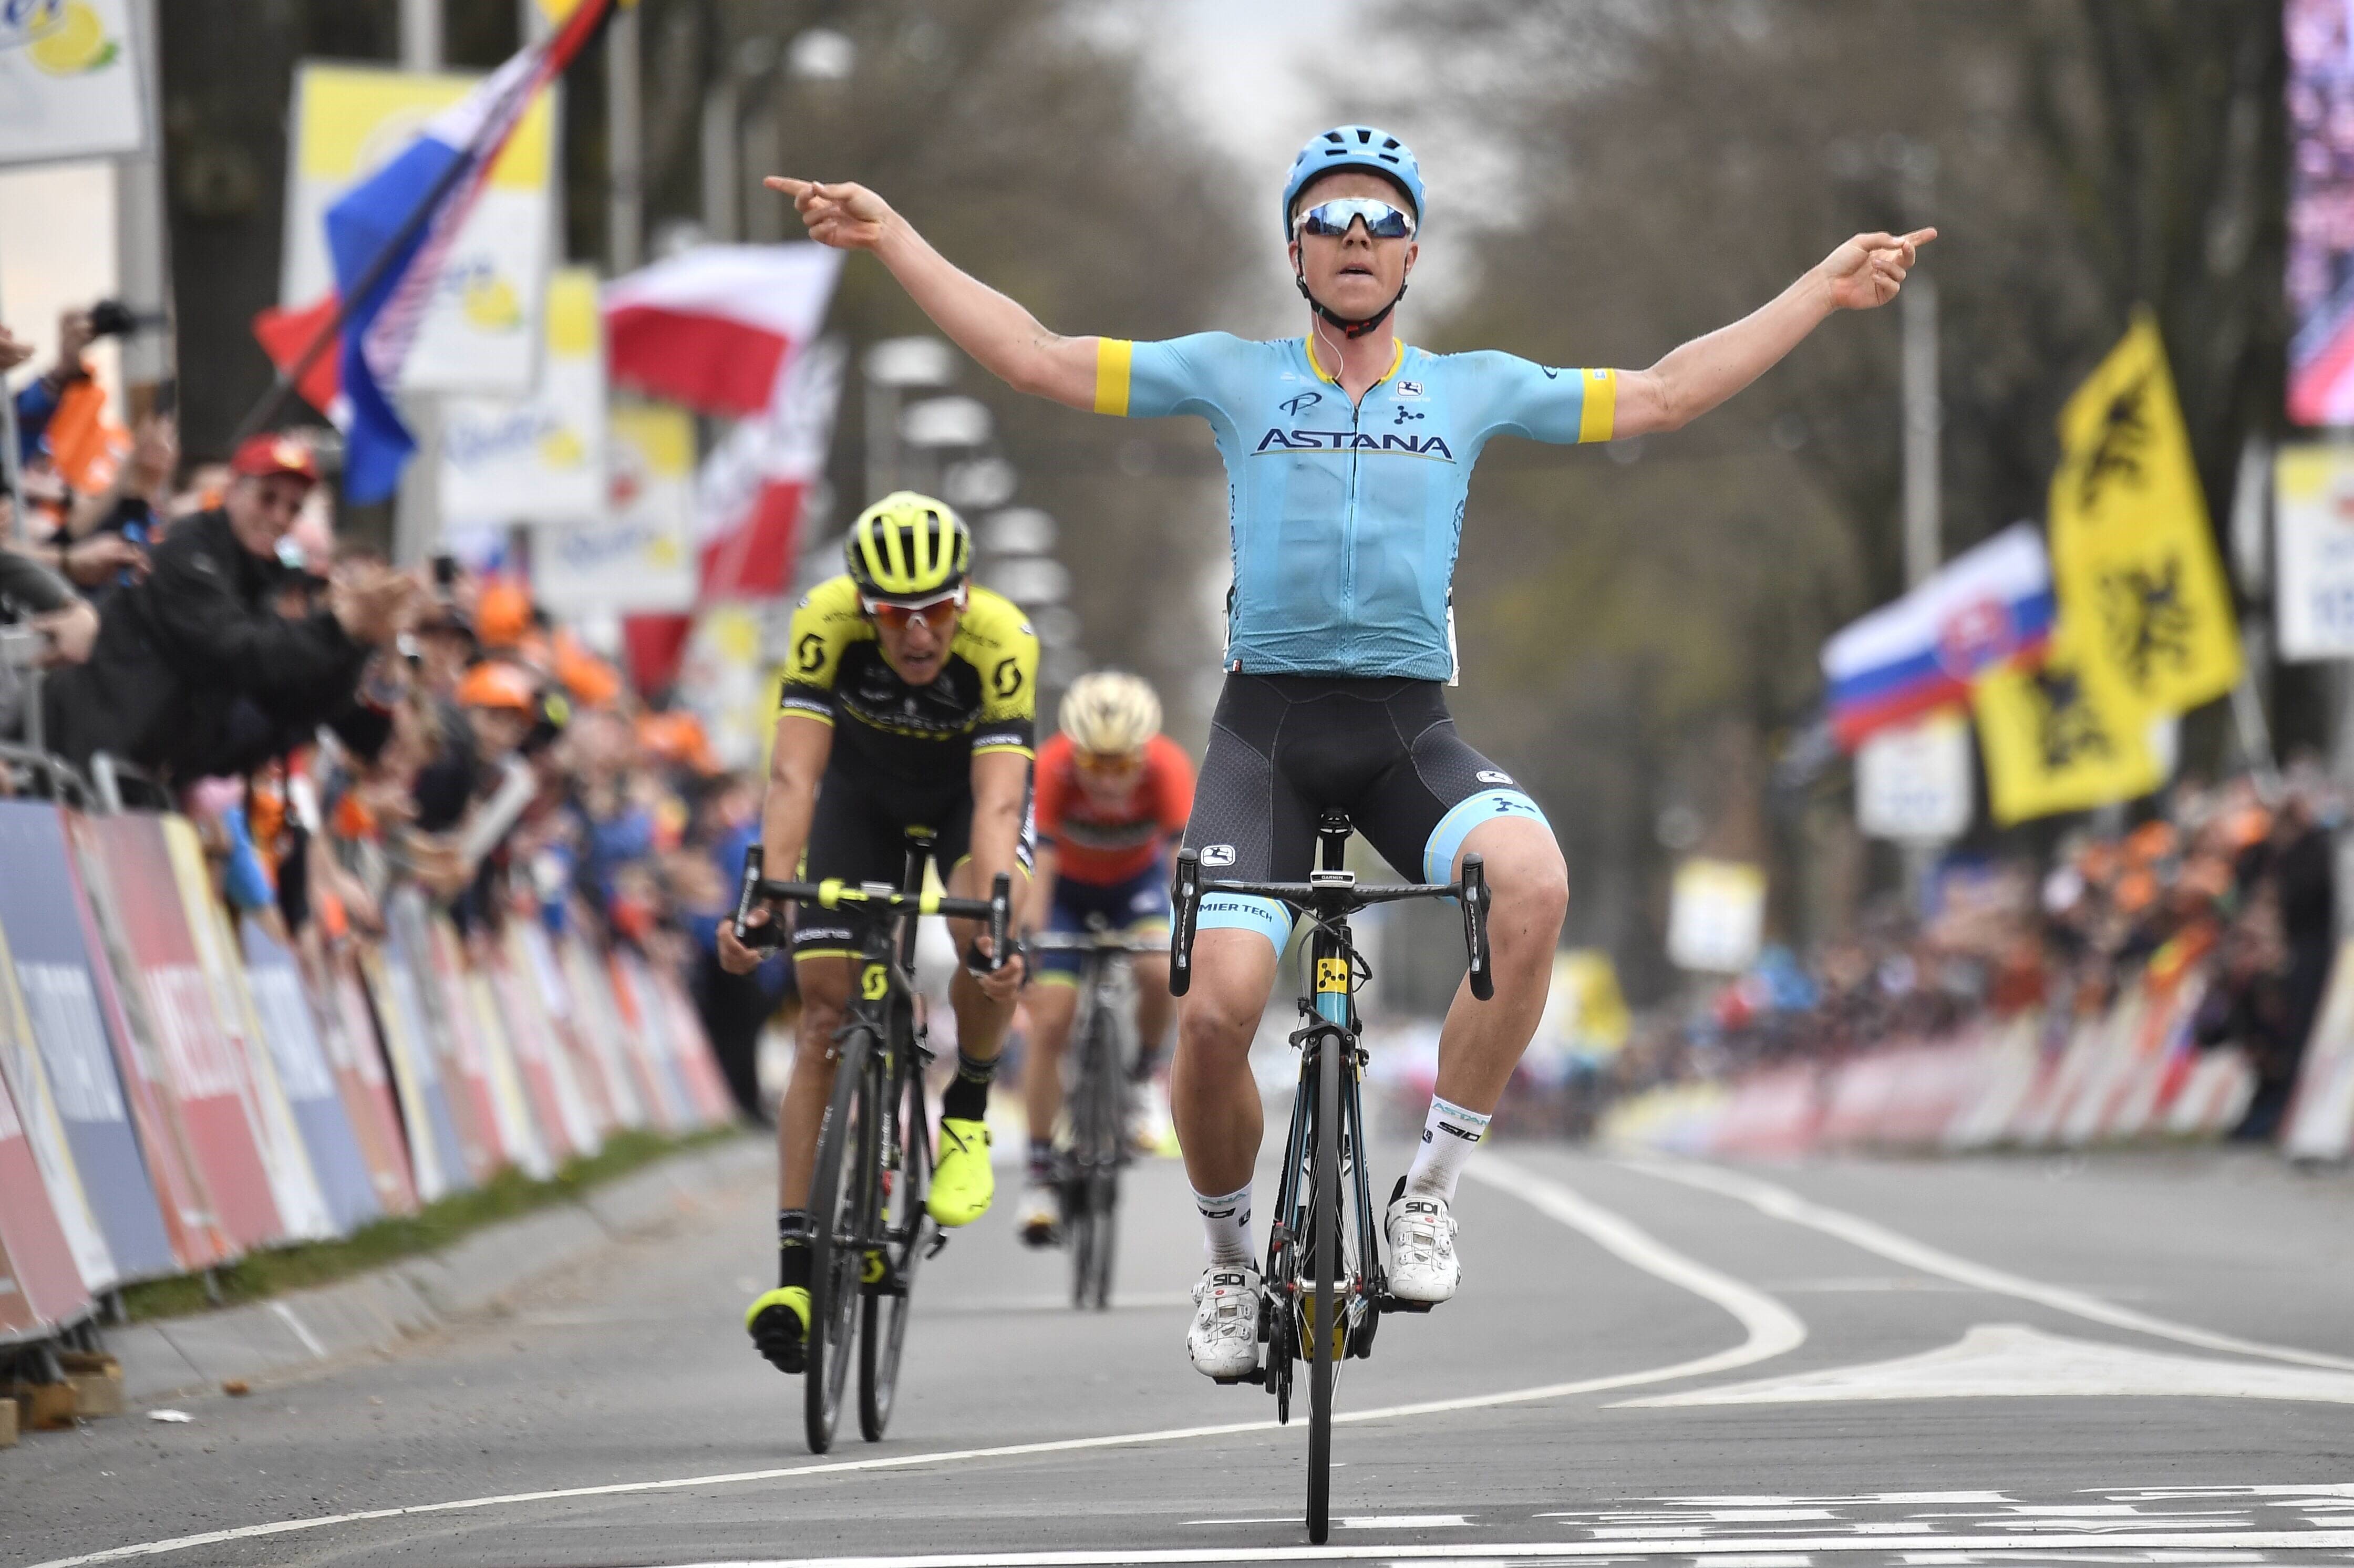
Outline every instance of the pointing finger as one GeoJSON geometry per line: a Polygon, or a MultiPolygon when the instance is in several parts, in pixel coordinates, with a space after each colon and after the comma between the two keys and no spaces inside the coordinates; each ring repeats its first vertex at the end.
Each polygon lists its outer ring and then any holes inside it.
{"type": "Polygon", "coordinates": [[[770,175],[762,182],[769,188],[797,197],[812,187],[809,182],[784,176],[770,175]]]}
{"type": "Polygon", "coordinates": [[[1903,237],[1907,246],[1915,246],[1924,245],[1938,238],[1938,230],[1933,227],[1916,230],[1903,237]]]}

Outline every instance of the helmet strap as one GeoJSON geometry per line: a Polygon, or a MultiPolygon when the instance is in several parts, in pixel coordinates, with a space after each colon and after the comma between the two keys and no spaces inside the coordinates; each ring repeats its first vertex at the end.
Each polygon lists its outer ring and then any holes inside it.
{"type": "Polygon", "coordinates": [[[1353,322],[1338,314],[1315,299],[1305,281],[1303,270],[1295,269],[1295,282],[1299,293],[1310,304],[1313,313],[1328,323],[1340,329],[1348,339],[1354,340],[1366,335],[1379,327],[1403,299],[1408,288],[1403,281],[1397,294],[1386,304],[1368,317],[1353,322]]]}

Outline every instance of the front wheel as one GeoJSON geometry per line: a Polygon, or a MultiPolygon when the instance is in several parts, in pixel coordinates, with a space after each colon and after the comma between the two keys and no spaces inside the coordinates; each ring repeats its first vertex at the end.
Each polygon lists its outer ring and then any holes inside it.
{"type": "Polygon", "coordinates": [[[811,1312],[804,1376],[806,1439],[812,1453],[826,1454],[832,1446],[853,1357],[867,1236],[873,1232],[876,1203],[878,1097],[868,1085],[875,1042],[870,1030],[857,1027],[843,1037],[825,1120],[820,1131],[811,1200],[811,1312]]]}
{"type": "Polygon", "coordinates": [[[1311,1119],[1314,1139],[1308,1242],[1312,1275],[1308,1319],[1310,1346],[1310,1416],[1309,1446],[1307,1525],[1311,1543],[1323,1544],[1329,1533],[1329,1499],[1332,1412],[1339,1333],[1341,1235],[1339,1204],[1342,1041],[1329,1031],[1318,1040],[1317,1100],[1311,1119]]]}

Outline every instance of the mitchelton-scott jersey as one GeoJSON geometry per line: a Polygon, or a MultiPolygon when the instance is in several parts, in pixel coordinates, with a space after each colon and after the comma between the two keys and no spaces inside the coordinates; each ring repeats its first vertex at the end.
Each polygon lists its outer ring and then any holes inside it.
{"type": "Polygon", "coordinates": [[[1388,371],[1354,407],[1304,338],[1258,342],[1215,332],[1152,343],[1099,339],[1096,411],[1126,416],[1201,415],[1210,422],[1228,472],[1233,577],[1226,660],[1230,671],[1446,680],[1455,672],[1449,598],[1471,469],[1489,438],[1502,432],[1562,445],[1612,438],[1617,385],[1614,370],[1550,368],[1499,351],[1436,355],[1400,343],[1388,371]]]}
{"type": "Polygon", "coordinates": [[[1032,755],[1039,643],[1022,611],[1000,595],[974,585],[939,676],[920,688],[903,680],[886,662],[852,578],[843,575],[822,583],[801,600],[790,623],[789,656],[781,690],[780,710],[829,724],[836,729],[828,771],[875,785],[935,796],[960,793],[970,786],[969,758],[995,750],[1032,755]]]}

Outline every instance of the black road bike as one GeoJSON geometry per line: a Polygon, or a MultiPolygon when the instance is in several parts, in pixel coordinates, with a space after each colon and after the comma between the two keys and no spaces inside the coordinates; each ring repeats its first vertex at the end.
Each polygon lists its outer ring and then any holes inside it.
{"type": "Polygon", "coordinates": [[[1275,897],[1304,915],[1312,924],[1303,964],[1302,1024],[1289,1040],[1300,1053],[1300,1073],[1268,1241],[1259,1323],[1265,1348],[1260,1369],[1241,1381],[1260,1382],[1276,1399],[1278,1422],[1288,1424],[1296,1362],[1309,1365],[1310,1429],[1306,1522],[1311,1542],[1328,1538],[1332,1410],[1341,1361],[1369,1356],[1382,1314],[1393,1311],[1426,1312],[1429,1305],[1398,1299],[1389,1293],[1380,1252],[1382,1208],[1375,1206],[1366,1162],[1360,1090],[1366,1062],[1353,994],[1371,979],[1371,968],[1353,943],[1348,917],[1372,906],[1423,898],[1455,898],[1461,904],[1471,992],[1483,1001],[1493,994],[1487,923],[1490,898],[1480,855],[1465,855],[1460,882],[1446,885],[1362,885],[1341,865],[1352,825],[1344,812],[1327,810],[1319,820],[1320,863],[1306,884],[1204,880],[1196,851],[1181,851],[1174,876],[1171,990],[1182,996],[1190,986],[1192,948],[1200,901],[1207,894],[1275,897]]]}
{"type": "Polygon", "coordinates": [[[1134,1023],[1135,987],[1127,955],[1167,950],[1166,938],[1115,934],[1097,915],[1087,933],[1036,932],[1026,942],[1033,950],[1075,950],[1083,954],[1077,1004],[1066,1057],[1068,1143],[1060,1171],[1064,1236],[1072,1262],[1072,1303],[1075,1308],[1108,1309],[1117,1243],[1117,1211],[1120,1173],[1132,1160],[1127,1129],[1135,1088],[1130,1074],[1139,1048],[1134,1023]]]}
{"type": "Polygon", "coordinates": [[[867,1441],[881,1440],[892,1411],[917,1266],[945,1245],[947,1238],[925,1211],[934,1160],[925,1093],[925,1070],[933,1059],[912,986],[917,917],[933,915],[987,922],[992,953],[1003,955],[1010,916],[1010,876],[999,874],[987,901],[950,897],[922,891],[933,840],[910,833],[902,885],[764,881],[759,845],[748,848],[735,925],[737,939],[748,946],[776,946],[781,939],[779,921],[748,927],[750,912],[762,902],[875,913],[855,970],[855,990],[833,1040],[833,1085],[819,1136],[810,1208],[812,1222],[811,1309],[804,1376],[806,1437],[812,1453],[831,1448],[856,1344],[861,1432],[867,1441]]]}

